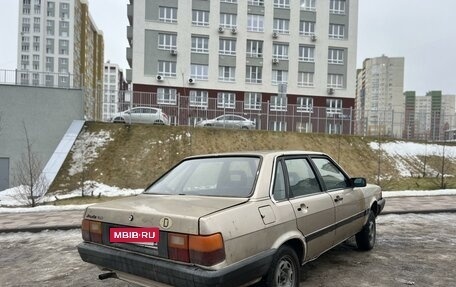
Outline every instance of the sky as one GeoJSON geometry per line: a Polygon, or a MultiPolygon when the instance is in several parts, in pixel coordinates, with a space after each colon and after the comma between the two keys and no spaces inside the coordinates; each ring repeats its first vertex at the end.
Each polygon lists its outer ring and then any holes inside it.
{"type": "MultiPolygon", "coordinates": [[[[405,57],[404,91],[411,90],[416,91],[418,95],[422,95],[431,90],[442,90],[444,94],[456,94],[456,83],[454,69],[456,65],[456,25],[451,24],[456,10],[456,0],[435,0],[431,1],[417,0],[359,0],[357,68],[361,68],[364,59],[385,55],[389,57],[405,57]]],[[[126,37],[126,27],[128,23],[126,8],[129,0],[89,0],[89,10],[98,28],[103,31],[105,40],[105,61],[109,60],[123,68],[128,68],[125,55],[128,43],[126,37]]],[[[0,46],[0,69],[16,69],[17,64],[18,4],[19,0],[0,0],[3,4],[0,13],[0,35],[2,39],[0,46]]]]}

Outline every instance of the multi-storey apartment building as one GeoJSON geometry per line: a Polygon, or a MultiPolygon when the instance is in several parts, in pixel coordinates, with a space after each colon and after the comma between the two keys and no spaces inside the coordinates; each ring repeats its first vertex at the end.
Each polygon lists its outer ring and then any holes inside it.
{"type": "Polygon", "coordinates": [[[19,24],[18,51],[18,70],[17,75],[19,84],[54,87],[85,88],[85,102],[86,116],[90,119],[98,119],[101,115],[101,99],[99,95],[102,88],[103,62],[104,48],[102,32],[97,28],[89,13],[87,0],[19,0],[19,24]]]}
{"type": "MultiPolygon", "coordinates": [[[[132,82],[134,92],[146,92],[158,95],[150,100],[151,104],[179,105],[180,109],[167,111],[173,119],[173,113],[187,111],[188,114],[177,119],[179,124],[191,124],[196,117],[190,109],[205,110],[222,109],[254,117],[259,128],[265,129],[296,130],[299,123],[286,119],[286,115],[300,115],[312,118],[305,130],[341,132],[340,127],[332,126],[333,121],[316,123],[317,108],[323,109],[318,117],[327,120],[329,116],[342,115],[342,109],[354,107],[355,90],[358,6],[358,0],[244,0],[130,0],[128,7],[129,26],[126,31],[130,45],[126,52],[131,69],[127,70],[127,81],[132,82]],[[268,112],[282,112],[284,121],[268,121],[270,126],[265,126],[264,115],[268,112]],[[188,97],[188,103],[179,102],[176,98],[180,96],[188,97]]],[[[139,96],[132,99],[139,102],[139,96]]],[[[140,100],[145,101],[143,93],[140,100]]]]}
{"type": "Polygon", "coordinates": [[[404,57],[392,58],[384,56],[364,60],[363,64],[363,68],[358,71],[356,107],[356,130],[358,134],[373,135],[383,135],[397,137],[401,137],[403,132],[404,112],[405,111],[403,90],[404,82],[404,57]]]}
{"type": "Polygon", "coordinates": [[[119,111],[120,100],[119,96],[119,92],[122,91],[127,90],[127,85],[124,78],[123,73],[117,64],[113,64],[108,61],[104,66],[103,91],[103,115],[102,117],[104,121],[108,121],[115,113],[119,111]]]}

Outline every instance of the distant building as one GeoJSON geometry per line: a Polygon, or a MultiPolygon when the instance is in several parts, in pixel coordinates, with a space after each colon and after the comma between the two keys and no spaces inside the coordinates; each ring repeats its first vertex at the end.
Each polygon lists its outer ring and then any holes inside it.
{"type": "Polygon", "coordinates": [[[17,76],[19,84],[26,85],[57,87],[84,88],[85,94],[85,114],[88,119],[101,119],[101,95],[103,70],[104,44],[102,32],[98,30],[88,11],[88,0],[56,0],[52,1],[30,0],[19,0],[19,13],[18,62],[17,76]]]}
{"type": "Polygon", "coordinates": [[[382,135],[394,137],[403,137],[405,101],[403,94],[404,80],[404,57],[389,57],[383,56],[375,58],[369,58],[363,61],[363,68],[358,71],[357,80],[356,115],[356,125],[355,129],[358,134],[371,135],[382,135]]]}
{"type": "MultiPolygon", "coordinates": [[[[336,123],[341,119],[350,119],[350,113],[342,115],[342,108],[350,109],[354,107],[355,88],[358,5],[358,0],[342,0],[320,1],[311,0],[257,1],[198,1],[129,0],[128,17],[130,25],[127,29],[127,35],[130,46],[127,50],[127,60],[131,68],[127,70],[127,81],[132,83],[134,93],[145,92],[151,95],[150,105],[165,105],[173,122],[180,113],[176,124],[189,125],[206,116],[201,111],[213,111],[213,115],[227,110],[233,113],[240,113],[254,119],[259,129],[282,130],[301,130],[304,124],[291,118],[299,115],[309,120],[306,124],[305,131],[341,132],[341,126],[336,123]],[[279,88],[286,84],[286,97],[282,97],[279,88]],[[281,117],[274,115],[267,118],[266,112],[281,112],[281,117]],[[179,95],[190,98],[184,102],[177,101],[179,95]],[[287,104],[297,105],[296,109],[287,108],[287,104]]],[[[138,103],[140,98],[134,95],[133,100],[138,103]]]]}
{"type": "Polygon", "coordinates": [[[122,72],[117,64],[113,64],[108,61],[108,62],[104,64],[103,89],[103,114],[102,119],[105,121],[109,121],[113,114],[117,113],[119,110],[120,100],[119,95],[120,95],[119,91],[124,91],[128,89],[128,86],[124,78],[123,72],[122,72]]]}

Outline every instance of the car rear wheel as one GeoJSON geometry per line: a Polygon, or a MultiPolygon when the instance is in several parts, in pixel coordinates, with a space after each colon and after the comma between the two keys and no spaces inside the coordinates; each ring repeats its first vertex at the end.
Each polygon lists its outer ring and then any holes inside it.
{"type": "Polygon", "coordinates": [[[298,258],[295,251],[290,247],[285,245],[280,247],[277,252],[269,269],[267,277],[265,279],[266,286],[271,287],[295,287],[299,286],[299,263],[298,258]]]}
{"type": "Polygon", "coordinates": [[[241,130],[242,129],[248,129],[248,127],[246,126],[242,126],[241,130]]]}
{"type": "Polygon", "coordinates": [[[164,125],[164,122],[161,120],[157,120],[153,123],[156,125],[164,125]]]}
{"type": "Polygon", "coordinates": [[[211,124],[206,124],[203,126],[207,127],[211,127],[213,125],[211,124]]]}
{"type": "Polygon", "coordinates": [[[361,250],[366,251],[370,250],[374,247],[376,239],[376,228],[375,215],[373,211],[371,210],[369,214],[369,217],[367,222],[359,233],[356,234],[356,239],[357,247],[361,250]]]}
{"type": "Polygon", "coordinates": [[[119,118],[116,118],[112,121],[115,123],[125,123],[125,119],[123,118],[117,117],[119,118]]]}

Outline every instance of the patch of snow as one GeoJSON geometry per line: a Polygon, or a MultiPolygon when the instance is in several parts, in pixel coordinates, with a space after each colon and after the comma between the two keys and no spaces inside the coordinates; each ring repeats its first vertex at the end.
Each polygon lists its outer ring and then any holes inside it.
{"type": "Polygon", "coordinates": [[[436,196],[451,195],[455,195],[456,197],[456,189],[442,189],[438,190],[416,190],[394,191],[383,191],[383,197],[387,198],[392,197],[397,197],[418,196],[436,196]]]}
{"type": "Polygon", "coordinates": [[[78,138],[75,142],[72,148],[72,162],[70,163],[70,167],[68,171],[69,175],[72,176],[83,171],[84,166],[91,163],[95,159],[98,157],[98,150],[104,146],[107,142],[113,140],[110,136],[109,131],[102,130],[98,132],[83,132],[78,138]]]}
{"type": "MultiPolygon", "coordinates": [[[[107,197],[126,196],[136,195],[141,193],[145,190],[141,189],[131,189],[119,188],[114,186],[110,186],[100,183],[93,181],[88,181],[84,184],[86,185],[85,196],[103,196],[107,197]]],[[[21,202],[16,200],[17,196],[17,188],[11,188],[0,192],[0,206],[15,207],[24,205],[21,202]]],[[[65,194],[57,194],[47,195],[43,197],[42,203],[51,202],[58,200],[72,198],[81,196],[81,189],[77,189],[65,194]]]]}
{"type": "Polygon", "coordinates": [[[43,205],[31,208],[32,207],[0,207],[0,213],[29,213],[33,212],[54,211],[76,210],[83,210],[93,204],[86,204],[82,205],[43,205]]]}

